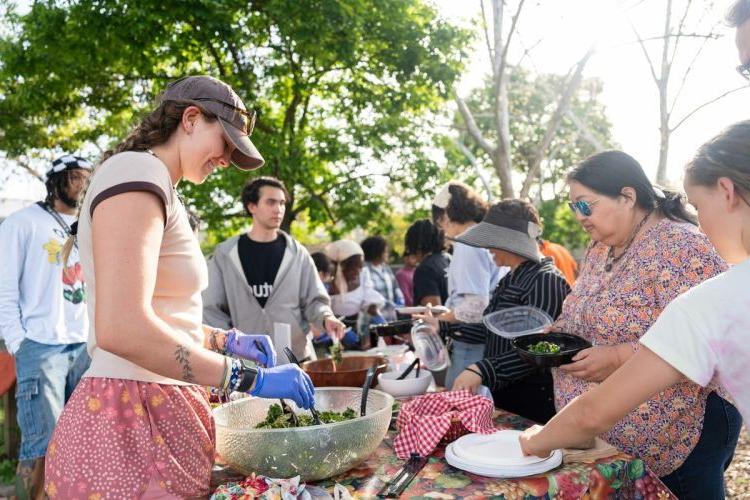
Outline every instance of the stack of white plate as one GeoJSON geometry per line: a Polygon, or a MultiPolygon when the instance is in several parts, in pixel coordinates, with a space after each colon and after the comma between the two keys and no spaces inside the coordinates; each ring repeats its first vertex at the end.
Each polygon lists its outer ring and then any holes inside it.
{"type": "Polygon", "coordinates": [[[562,465],[562,450],[555,450],[549,457],[523,456],[518,438],[522,431],[504,430],[491,434],[471,434],[463,436],[446,447],[445,458],[450,465],[459,469],[478,475],[495,478],[508,478],[523,477],[543,473],[562,465]]]}

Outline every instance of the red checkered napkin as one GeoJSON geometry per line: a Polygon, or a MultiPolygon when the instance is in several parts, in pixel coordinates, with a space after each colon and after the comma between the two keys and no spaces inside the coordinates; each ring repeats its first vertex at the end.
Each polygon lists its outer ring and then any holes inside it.
{"type": "Polygon", "coordinates": [[[450,392],[430,393],[412,400],[403,404],[397,418],[397,426],[399,433],[394,442],[394,448],[398,457],[402,459],[410,458],[411,453],[418,453],[422,456],[428,456],[437,446],[444,437],[454,440],[469,432],[487,434],[497,431],[492,422],[493,402],[487,398],[473,394],[467,390],[450,392]]]}

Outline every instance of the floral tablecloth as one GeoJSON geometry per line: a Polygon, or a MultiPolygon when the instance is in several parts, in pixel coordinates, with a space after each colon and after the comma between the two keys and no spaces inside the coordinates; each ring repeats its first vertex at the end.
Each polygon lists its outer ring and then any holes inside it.
{"type": "MultiPolygon", "coordinates": [[[[564,465],[545,474],[516,479],[502,480],[483,477],[461,471],[447,464],[443,457],[441,449],[432,454],[429,461],[404,493],[403,498],[479,499],[483,498],[536,500],[541,499],[629,499],[676,499],[651,471],[647,470],[642,460],[624,454],[620,454],[588,463],[579,463],[564,465]]],[[[373,498],[383,485],[404,463],[396,457],[392,448],[395,432],[390,430],[388,436],[374,453],[358,467],[336,477],[315,484],[331,491],[336,483],[344,485],[355,498],[373,498]]],[[[516,415],[500,411],[494,419],[498,428],[525,429],[533,423],[516,415]]],[[[221,479],[232,480],[226,469],[221,479]]]]}

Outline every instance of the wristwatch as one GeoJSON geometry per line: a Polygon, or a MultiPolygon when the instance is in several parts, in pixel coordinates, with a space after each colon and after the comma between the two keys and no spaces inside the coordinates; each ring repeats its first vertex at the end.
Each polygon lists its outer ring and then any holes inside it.
{"type": "Polygon", "coordinates": [[[255,363],[245,359],[240,359],[239,384],[235,390],[239,392],[247,392],[252,388],[258,373],[255,363]]]}

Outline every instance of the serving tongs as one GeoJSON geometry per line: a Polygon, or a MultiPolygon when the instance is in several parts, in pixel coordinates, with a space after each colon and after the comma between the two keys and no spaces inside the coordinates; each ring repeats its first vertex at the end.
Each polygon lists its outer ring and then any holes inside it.
{"type": "MultiPolygon", "coordinates": [[[[284,352],[290,362],[295,364],[301,368],[301,364],[289,347],[284,347],[284,352]]],[[[318,412],[313,405],[310,409],[314,424],[317,425],[322,425],[322,423],[318,412]]]]}
{"type": "Polygon", "coordinates": [[[411,372],[416,366],[417,369],[416,374],[416,378],[419,378],[421,366],[420,358],[416,358],[406,369],[405,371],[396,378],[396,380],[404,380],[411,372]]]}
{"type": "MultiPolygon", "coordinates": [[[[292,427],[299,427],[299,421],[297,416],[289,406],[284,399],[280,398],[279,400],[282,408],[282,413],[289,416],[289,421],[292,427]]],[[[267,357],[267,352],[264,347],[262,343],[255,339],[254,343],[255,347],[263,354],[267,357]]]]}
{"type": "Polygon", "coordinates": [[[416,453],[412,453],[408,460],[384,485],[377,494],[377,498],[399,498],[408,487],[413,480],[428,461],[428,457],[423,457],[416,453]]]}

